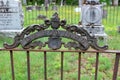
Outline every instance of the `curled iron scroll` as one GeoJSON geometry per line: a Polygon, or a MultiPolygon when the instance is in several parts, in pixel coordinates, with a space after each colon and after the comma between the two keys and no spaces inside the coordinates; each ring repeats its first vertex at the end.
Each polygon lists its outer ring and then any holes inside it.
{"type": "Polygon", "coordinates": [[[32,25],[23,30],[23,32],[19,35],[15,36],[14,41],[14,43],[10,45],[6,44],[4,44],[4,47],[7,49],[11,49],[16,48],[20,45],[23,47],[21,48],[27,49],[32,48],[39,47],[40,50],[41,48],[46,46],[47,44],[49,48],[55,50],[59,49],[64,46],[64,47],[69,49],[73,48],[75,49],[86,50],[90,48],[88,47],[92,47],[93,49],[100,50],[105,50],[109,47],[106,45],[105,45],[101,47],[97,44],[97,39],[94,37],[89,35],[89,34],[86,30],[81,27],[80,27],[73,25],[66,25],[66,21],[65,20],[61,20],[60,22],[60,19],[57,13],[56,13],[52,16],[51,20],[46,20],[45,19],[44,24],[36,25],[32,25]],[[39,41],[41,40],[37,41],[35,40],[39,39],[44,37],[48,37],[48,40],[45,42],[39,41]],[[72,40],[68,42],[61,39],[66,38],[72,40]],[[51,29],[47,29],[50,27],[51,27],[51,29]],[[60,27],[64,28],[62,29],[62,31],[60,27]]]}

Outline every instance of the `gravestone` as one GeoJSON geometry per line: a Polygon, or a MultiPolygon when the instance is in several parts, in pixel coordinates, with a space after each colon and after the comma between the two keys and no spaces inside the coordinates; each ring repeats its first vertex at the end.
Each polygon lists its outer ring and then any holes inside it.
{"type": "Polygon", "coordinates": [[[81,23],[84,29],[86,29],[91,36],[96,36],[94,37],[98,38],[102,37],[104,40],[105,44],[107,44],[106,40],[107,42],[107,35],[104,31],[104,25],[102,25],[103,10],[102,6],[103,8],[103,5],[101,4],[99,4],[99,0],[86,0],[86,3],[82,5],[82,10],[81,8],[82,12],[82,16],[81,23]]]}
{"type": "Polygon", "coordinates": [[[3,35],[11,37],[16,35],[16,34],[21,32],[23,28],[23,14],[21,2],[18,0],[0,0],[0,35],[3,35]]]}

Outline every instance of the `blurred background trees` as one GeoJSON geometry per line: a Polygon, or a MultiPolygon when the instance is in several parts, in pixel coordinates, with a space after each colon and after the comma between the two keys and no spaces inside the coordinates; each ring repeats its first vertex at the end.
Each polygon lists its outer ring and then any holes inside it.
{"type": "MultiPolygon", "coordinates": [[[[36,5],[41,5],[45,3],[45,1],[47,1],[48,4],[51,4],[52,2],[56,2],[55,3],[60,5],[60,4],[64,3],[62,4],[73,5],[78,5],[79,1],[78,0],[23,0],[23,2],[26,1],[27,5],[33,5],[38,4],[36,5]]],[[[107,5],[117,6],[120,5],[119,2],[120,4],[120,0],[100,0],[100,3],[105,3],[107,5]]]]}

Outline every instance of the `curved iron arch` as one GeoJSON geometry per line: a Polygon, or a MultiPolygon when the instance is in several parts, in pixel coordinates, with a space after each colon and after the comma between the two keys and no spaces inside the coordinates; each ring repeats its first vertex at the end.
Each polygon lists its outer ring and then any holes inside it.
{"type": "Polygon", "coordinates": [[[46,23],[39,25],[32,25],[23,30],[21,34],[16,36],[15,35],[14,42],[14,43],[10,45],[6,44],[4,44],[4,47],[8,49],[10,49],[18,47],[20,45],[25,49],[34,48],[38,46],[39,46],[39,48],[45,47],[47,44],[49,48],[54,50],[59,49],[60,49],[63,44],[65,48],[69,48],[69,49],[73,48],[75,49],[86,50],[90,48],[88,47],[91,47],[97,50],[105,50],[109,47],[106,45],[102,47],[101,47],[97,45],[97,41],[95,37],[94,36],[90,36],[88,32],[84,29],[81,27],[79,27],[75,25],[66,25],[66,21],[65,20],[61,20],[60,22],[60,19],[57,13],[56,13],[52,16],[51,20],[47,20],[43,21],[46,23]],[[47,42],[37,41],[36,40],[40,38],[44,38],[42,37],[48,37],[48,41],[47,42]],[[66,38],[73,40],[69,42],[63,41],[62,41],[63,36],[65,38],[66,38]],[[52,29],[47,29],[51,26],[52,29]],[[61,31],[60,27],[64,28],[61,31]]]}

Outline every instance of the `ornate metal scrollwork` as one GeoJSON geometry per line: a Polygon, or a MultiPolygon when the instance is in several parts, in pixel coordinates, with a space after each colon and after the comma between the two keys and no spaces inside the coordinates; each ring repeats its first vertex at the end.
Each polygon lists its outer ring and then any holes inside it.
{"type": "Polygon", "coordinates": [[[97,50],[105,50],[109,47],[106,45],[102,47],[98,46],[97,41],[98,40],[94,37],[89,35],[89,34],[86,30],[81,27],[79,27],[75,25],[66,25],[67,22],[65,20],[61,20],[60,22],[60,19],[57,13],[56,13],[52,16],[51,20],[46,20],[45,19],[44,24],[38,25],[32,25],[23,30],[23,32],[19,35],[15,36],[14,40],[15,40],[13,44],[12,45],[4,44],[4,47],[8,49],[10,49],[18,47],[20,45],[25,49],[33,48],[38,47],[39,47],[40,50],[41,48],[46,46],[47,44],[49,48],[55,50],[60,49],[63,45],[66,48],[70,49],[72,48],[76,49],[85,50],[89,49],[89,47],[91,47],[97,50]],[[48,40],[45,42],[40,40],[40,38],[44,38],[42,37],[48,37],[48,40]],[[72,41],[64,41],[61,39],[66,38],[67,38],[71,40],[72,41]],[[63,29],[59,28],[62,27],[63,29]],[[36,40],[38,40],[39,38],[39,41],[36,40]],[[51,26],[51,30],[50,28],[51,26]]]}

